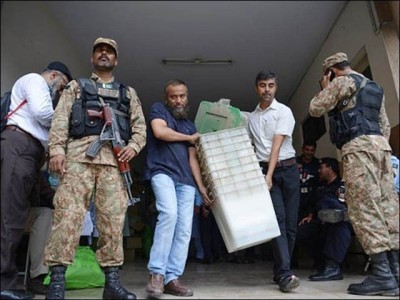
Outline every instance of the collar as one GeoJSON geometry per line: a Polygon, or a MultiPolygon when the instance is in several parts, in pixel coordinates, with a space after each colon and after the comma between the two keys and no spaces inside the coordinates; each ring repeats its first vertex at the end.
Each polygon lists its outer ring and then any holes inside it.
{"type": "Polygon", "coordinates": [[[104,80],[95,73],[93,72],[91,75],[91,79],[95,81],[95,82],[102,83],[113,83],[115,79],[115,77],[114,76],[108,80],[104,80]]]}
{"type": "Polygon", "coordinates": [[[258,104],[256,108],[256,110],[258,110],[260,112],[268,111],[269,109],[276,110],[278,109],[278,101],[274,98],[271,103],[269,107],[265,109],[264,110],[260,108],[260,101],[258,104]]]}

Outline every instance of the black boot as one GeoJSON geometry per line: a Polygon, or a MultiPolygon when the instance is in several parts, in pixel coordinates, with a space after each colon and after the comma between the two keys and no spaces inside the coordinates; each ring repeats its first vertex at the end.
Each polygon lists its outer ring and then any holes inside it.
{"type": "Polygon", "coordinates": [[[325,266],[322,271],[319,272],[313,275],[309,276],[310,281],[326,281],[337,280],[341,280],[343,279],[343,275],[341,271],[341,267],[340,264],[335,261],[328,259],[327,258],[325,266]]]}
{"type": "Polygon", "coordinates": [[[393,275],[394,276],[398,286],[399,286],[399,250],[392,250],[387,252],[387,256],[389,263],[390,268],[393,275]]]}
{"type": "Polygon", "coordinates": [[[370,255],[371,259],[372,267],[372,275],[367,277],[362,283],[356,284],[350,284],[348,288],[348,292],[352,294],[363,295],[372,295],[395,296],[399,296],[399,289],[396,281],[390,269],[386,251],[381,253],[375,254],[370,255]]]}
{"type": "Polygon", "coordinates": [[[67,267],[62,265],[56,265],[50,267],[50,271],[51,273],[50,278],[50,282],[47,293],[45,299],[65,299],[65,274],[67,267]]]}
{"type": "Polygon", "coordinates": [[[105,285],[103,293],[103,299],[136,299],[136,295],[127,291],[121,284],[119,278],[118,269],[119,271],[118,266],[114,266],[116,267],[105,267],[103,268],[105,275],[105,285]]]}

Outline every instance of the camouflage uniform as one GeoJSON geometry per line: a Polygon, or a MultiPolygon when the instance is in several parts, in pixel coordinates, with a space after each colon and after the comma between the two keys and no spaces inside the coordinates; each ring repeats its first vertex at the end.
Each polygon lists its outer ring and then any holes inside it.
{"type": "MultiPolygon", "coordinates": [[[[96,225],[99,231],[98,249],[96,253],[96,258],[102,267],[123,265],[122,233],[128,198],[118,166],[117,161],[113,153],[111,143],[104,144],[95,158],[91,159],[85,155],[87,148],[98,136],[88,136],[78,139],[74,139],[69,136],[69,122],[72,104],[79,97],[80,91],[79,85],[75,79],[65,89],[55,111],[49,138],[49,149],[50,157],[60,154],[66,155],[66,170],[54,198],[55,212],[52,233],[45,251],[45,262],[49,265],[70,265],[73,261],[75,250],[80,238],[85,213],[89,208],[92,191],[95,189],[96,225]]],[[[130,99],[130,119],[132,131],[132,135],[128,145],[138,153],[144,148],[146,140],[146,126],[140,101],[134,89],[129,87],[126,94],[130,99]]],[[[91,79],[101,83],[113,82],[114,78],[104,82],[93,72],[91,79]]]]}
{"type": "MultiPolygon", "coordinates": [[[[375,135],[361,135],[344,144],[342,148],[343,172],[343,179],[346,185],[346,201],[348,205],[348,213],[357,237],[367,255],[399,249],[399,202],[395,191],[391,169],[391,148],[388,142],[390,133],[390,127],[386,112],[383,97],[379,118],[379,124],[383,136],[375,135]]],[[[356,99],[352,97],[356,91],[355,80],[348,76],[339,76],[334,79],[320,92],[311,100],[309,111],[311,116],[318,117],[334,109],[341,100],[351,98],[349,104],[343,108],[343,111],[355,107],[356,99]]]]}

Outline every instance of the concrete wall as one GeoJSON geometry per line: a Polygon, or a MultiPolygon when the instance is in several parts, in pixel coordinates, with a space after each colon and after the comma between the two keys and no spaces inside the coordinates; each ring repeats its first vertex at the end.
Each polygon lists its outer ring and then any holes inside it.
{"type": "MultiPolygon", "coordinates": [[[[74,44],[70,43],[67,35],[62,30],[57,21],[49,11],[46,5],[40,1],[2,1],[1,12],[1,90],[2,94],[11,88],[14,81],[23,74],[31,72],[41,72],[50,61],[59,60],[67,64],[72,73],[73,77],[86,76],[91,73],[91,65],[77,51],[74,44]],[[52,48],[51,55],[43,55],[45,49],[52,48]]],[[[399,123],[399,100],[389,62],[385,41],[382,34],[375,34],[371,21],[366,1],[349,1],[321,48],[314,61],[309,67],[301,81],[289,104],[293,111],[297,122],[293,138],[296,150],[300,154],[302,139],[301,124],[307,115],[309,102],[319,90],[319,80],[322,74],[321,63],[327,56],[340,51],[347,53],[352,65],[359,56],[360,52],[365,51],[368,57],[374,80],[384,87],[386,98],[386,108],[392,128],[399,123]]],[[[329,140],[327,133],[318,142],[317,156],[332,156],[340,158],[339,154],[329,140]]],[[[325,118],[327,129],[329,127],[325,118]]]]}
{"type": "MultiPolygon", "coordinates": [[[[381,33],[375,34],[371,21],[367,5],[367,1],[349,1],[330,32],[315,59],[308,69],[299,86],[290,101],[289,105],[293,110],[297,123],[293,137],[296,150],[300,153],[302,142],[302,138],[301,125],[307,116],[308,112],[309,102],[320,89],[318,81],[322,75],[322,69],[321,64],[325,58],[337,52],[345,52],[348,56],[351,65],[356,64],[361,52],[365,51],[368,57],[372,74],[374,80],[384,88],[386,100],[386,108],[391,126],[393,127],[399,124],[399,97],[395,87],[395,83],[389,62],[384,38],[381,33]]],[[[341,158],[339,153],[329,140],[329,134],[327,133],[318,141],[317,156],[329,156],[341,158]]],[[[326,128],[329,129],[327,121],[327,116],[325,116],[326,128]]]]}
{"type": "Polygon", "coordinates": [[[3,1],[1,8],[1,94],[10,89],[16,79],[27,73],[34,72],[40,73],[47,66],[49,62],[57,60],[66,64],[74,77],[90,74],[91,70],[87,68],[88,62],[82,63],[82,57],[78,56],[73,44],[70,43],[65,33],[61,30],[57,21],[51,14],[44,3],[39,1],[32,2],[24,1],[3,1]],[[43,51],[50,47],[52,51],[43,51]],[[42,55],[45,53],[50,53],[50,55],[42,55]]]}

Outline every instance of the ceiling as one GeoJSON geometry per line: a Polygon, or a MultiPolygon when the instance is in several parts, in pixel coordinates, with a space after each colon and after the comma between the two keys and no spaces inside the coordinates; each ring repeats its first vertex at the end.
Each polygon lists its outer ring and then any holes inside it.
{"type": "Polygon", "coordinates": [[[162,100],[163,85],[170,79],[177,78],[184,80],[188,84],[191,109],[190,117],[194,119],[200,100],[216,101],[222,98],[231,99],[231,105],[245,111],[252,111],[257,103],[253,85],[256,74],[263,69],[268,69],[278,74],[279,86],[276,97],[281,102],[288,103],[302,77],[318,52],[334,23],[347,1],[98,1],[46,1],[51,12],[82,57],[87,57],[87,70],[92,70],[90,59],[92,43],[98,36],[111,37],[117,41],[119,48],[119,63],[115,70],[117,79],[130,85],[136,89],[141,100],[146,115],[152,103],[162,100]],[[164,59],[191,59],[200,58],[207,60],[224,59],[233,59],[233,65],[165,65],[160,62],[164,59]]]}

